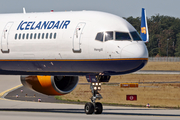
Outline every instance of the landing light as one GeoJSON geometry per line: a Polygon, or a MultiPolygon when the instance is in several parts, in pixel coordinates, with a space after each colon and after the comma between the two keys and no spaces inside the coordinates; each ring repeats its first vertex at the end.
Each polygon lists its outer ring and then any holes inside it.
{"type": "Polygon", "coordinates": [[[94,87],[94,90],[97,90],[97,87],[94,87]]]}
{"type": "Polygon", "coordinates": [[[93,89],[96,90],[101,90],[101,83],[92,83],[93,89]]]}

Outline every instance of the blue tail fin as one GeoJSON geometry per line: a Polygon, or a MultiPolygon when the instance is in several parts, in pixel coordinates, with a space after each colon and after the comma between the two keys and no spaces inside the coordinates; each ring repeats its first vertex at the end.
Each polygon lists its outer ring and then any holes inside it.
{"type": "Polygon", "coordinates": [[[144,8],[142,8],[142,12],[141,21],[141,36],[144,42],[148,42],[149,40],[149,36],[148,29],[146,16],[146,12],[144,8]]]}

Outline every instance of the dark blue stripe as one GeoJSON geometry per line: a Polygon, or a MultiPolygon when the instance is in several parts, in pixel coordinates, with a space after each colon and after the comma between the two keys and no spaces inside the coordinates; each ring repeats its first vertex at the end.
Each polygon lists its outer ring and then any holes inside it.
{"type": "Polygon", "coordinates": [[[0,61],[0,74],[4,74],[23,75],[90,75],[94,74],[105,73],[105,75],[113,75],[130,73],[138,70],[142,68],[147,62],[147,60],[115,60],[113,61],[0,61]]]}

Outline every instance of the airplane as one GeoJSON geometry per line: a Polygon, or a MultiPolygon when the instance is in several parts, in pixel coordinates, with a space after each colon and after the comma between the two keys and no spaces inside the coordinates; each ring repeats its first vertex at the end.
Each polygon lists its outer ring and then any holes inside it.
{"type": "Polygon", "coordinates": [[[74,90],[78,83],[78,76],[86,76],[87,80],[90,84],[91,91],[92,93],[91,102],[86,103],[84,109],[86,114],[101,114],[103,110],[103,106],[100,102],[96,102],[97,99],[103,98],[99,92],[101,89],[101,82],[109,82],[111,76],[118,75],[128,74],[139,70],[145,66],[148,60],[148,51],[145,42],[148,42],[149,38],[145,11],[144,7],[142,10],[141,37],[134,27],[124,19],[118,16],[109,13],[94,11],[79,11],[53,12],[55,11],[38,13],[27,13],[23,7],[23,13],[3,14],[0,15],[0,29],[1,35],[0,50],[0,74],[5,75],[21,75],[20,79],[23,85],[38,92],[48,95],[64,95],[69,93],[74,90]]]}

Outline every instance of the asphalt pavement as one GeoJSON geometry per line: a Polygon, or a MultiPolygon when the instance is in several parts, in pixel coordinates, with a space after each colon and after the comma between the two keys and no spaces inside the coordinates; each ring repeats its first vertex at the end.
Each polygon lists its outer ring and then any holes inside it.
{"type": "Polygon", "coordinates": [[[130,107],[112,106],[108,106],[104,105],[103,107],[104,109],[102,114],[100,115],[86,115],[84,112],[84,105],[80,104],[66,104],[58,101],[53,97],[40,94],[37,93],[29,90],[23,87],[17,88],[13,90],[11,88],[16,86],[20,84],[20,77],[18,76],[0,76],[0,92],[4,94],[3,95],[0,99],[0,119],[5,120],[11,120],[9,119],[18,120],[25,120],[23,119],[30,120],[34,119],[39,120],[47,120],[51,119],[56,120],[56,119],[71,120],[89,120],[89,119],[108,120],[123,119],[128,120],[154,120],[179,120],[180,118],[180,110],[176,109],[164,109],[148,108],[130,107]],[[6,99],[9,97],[14,98],[14,100],[6,99]],[[42,102],[37,102],[40,97],[42,102]],[[11,92],[5,91],[9,89],[11,90],[11,92]],[[16,95],[18,95],[18,98],[16,98],[16,95]]]}

